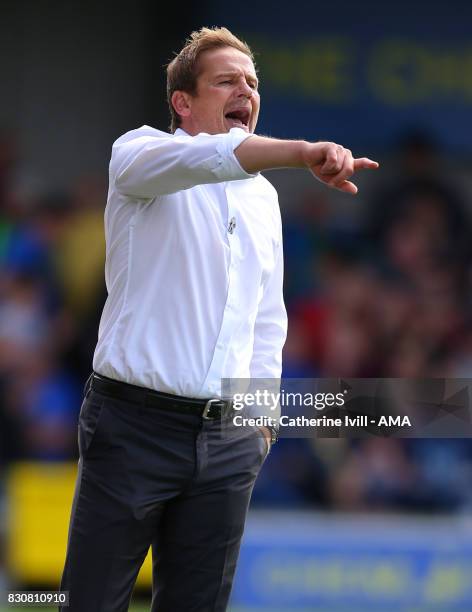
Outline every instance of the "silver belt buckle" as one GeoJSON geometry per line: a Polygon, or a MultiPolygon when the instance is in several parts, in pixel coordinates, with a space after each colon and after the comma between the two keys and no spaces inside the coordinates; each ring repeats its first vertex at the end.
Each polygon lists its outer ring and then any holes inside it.
{"type": "Polygon", "coordinates": [[[223,400],[217,398],[214,398],[210,399],[206,402],[205,407],[202,413],[202,418],[208,420],[212,420],[208,415],[212,404],[218,402],[222,402],[223,400]]]}

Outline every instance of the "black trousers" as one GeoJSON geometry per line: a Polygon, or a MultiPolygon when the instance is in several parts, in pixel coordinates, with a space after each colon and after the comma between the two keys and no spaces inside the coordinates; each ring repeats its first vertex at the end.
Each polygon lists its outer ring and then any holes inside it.
{"type": "Polygon", "coordinates": [[[127,610],[137,575],[151,545],[153,562],[152,612],[224,612],[228,603],[247,511],[254,482],[267,453],[267,443],[258,430],[233,426],[231,417],[224,421],[206,421],[199,416],[171,412],[112,399],[90,390],[82,405],[79,420],[79,469],[69,531],[68,547],[61,589],[69,591],[70,606],[63,612],[122,612],[127,610]]]}

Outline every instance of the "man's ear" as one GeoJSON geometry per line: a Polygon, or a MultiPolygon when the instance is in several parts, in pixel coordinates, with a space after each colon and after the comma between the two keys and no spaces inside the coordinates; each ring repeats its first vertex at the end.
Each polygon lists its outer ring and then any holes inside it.
{"type": "Polygon", "coordinates": [[[177,114],[183,117],[189,117],[191,110],[191,96],[186,92],[177,90],[173,92],[171,99],[172,105],[177,114]]]}

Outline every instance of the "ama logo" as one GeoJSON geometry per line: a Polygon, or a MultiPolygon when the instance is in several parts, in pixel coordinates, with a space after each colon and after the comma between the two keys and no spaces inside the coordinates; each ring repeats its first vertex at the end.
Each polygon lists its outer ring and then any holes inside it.
{"type": "Polygon", "coordinates": [[[406,426],[411,427],[411,423],[409,417],[405,415],[406,416],[394,416],[391,415],[387,416],[381,416],[377,424],[379,426],[385,426],[390,427],[394,426],[398,427],[402,427],[406,426]]]}

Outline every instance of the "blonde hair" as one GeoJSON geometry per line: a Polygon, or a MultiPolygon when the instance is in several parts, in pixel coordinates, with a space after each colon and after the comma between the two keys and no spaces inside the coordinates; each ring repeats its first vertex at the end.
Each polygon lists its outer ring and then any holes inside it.
{"type": "Polygon", "coordinates": [[[171,122],[170,129],[172,134],[181,123],[181,118],[173,107],[171,99],[175,90],[183,91],[196,96],[198,72],[198,60],[201,53],[208,50],[225,47],[233,47],[245,54],[254,62],[254,56],[249,46],[224,27],[203,27],[199,30],[192,32],[182,49],[167,66],[167,99],[171,116],[171,122]]]}

